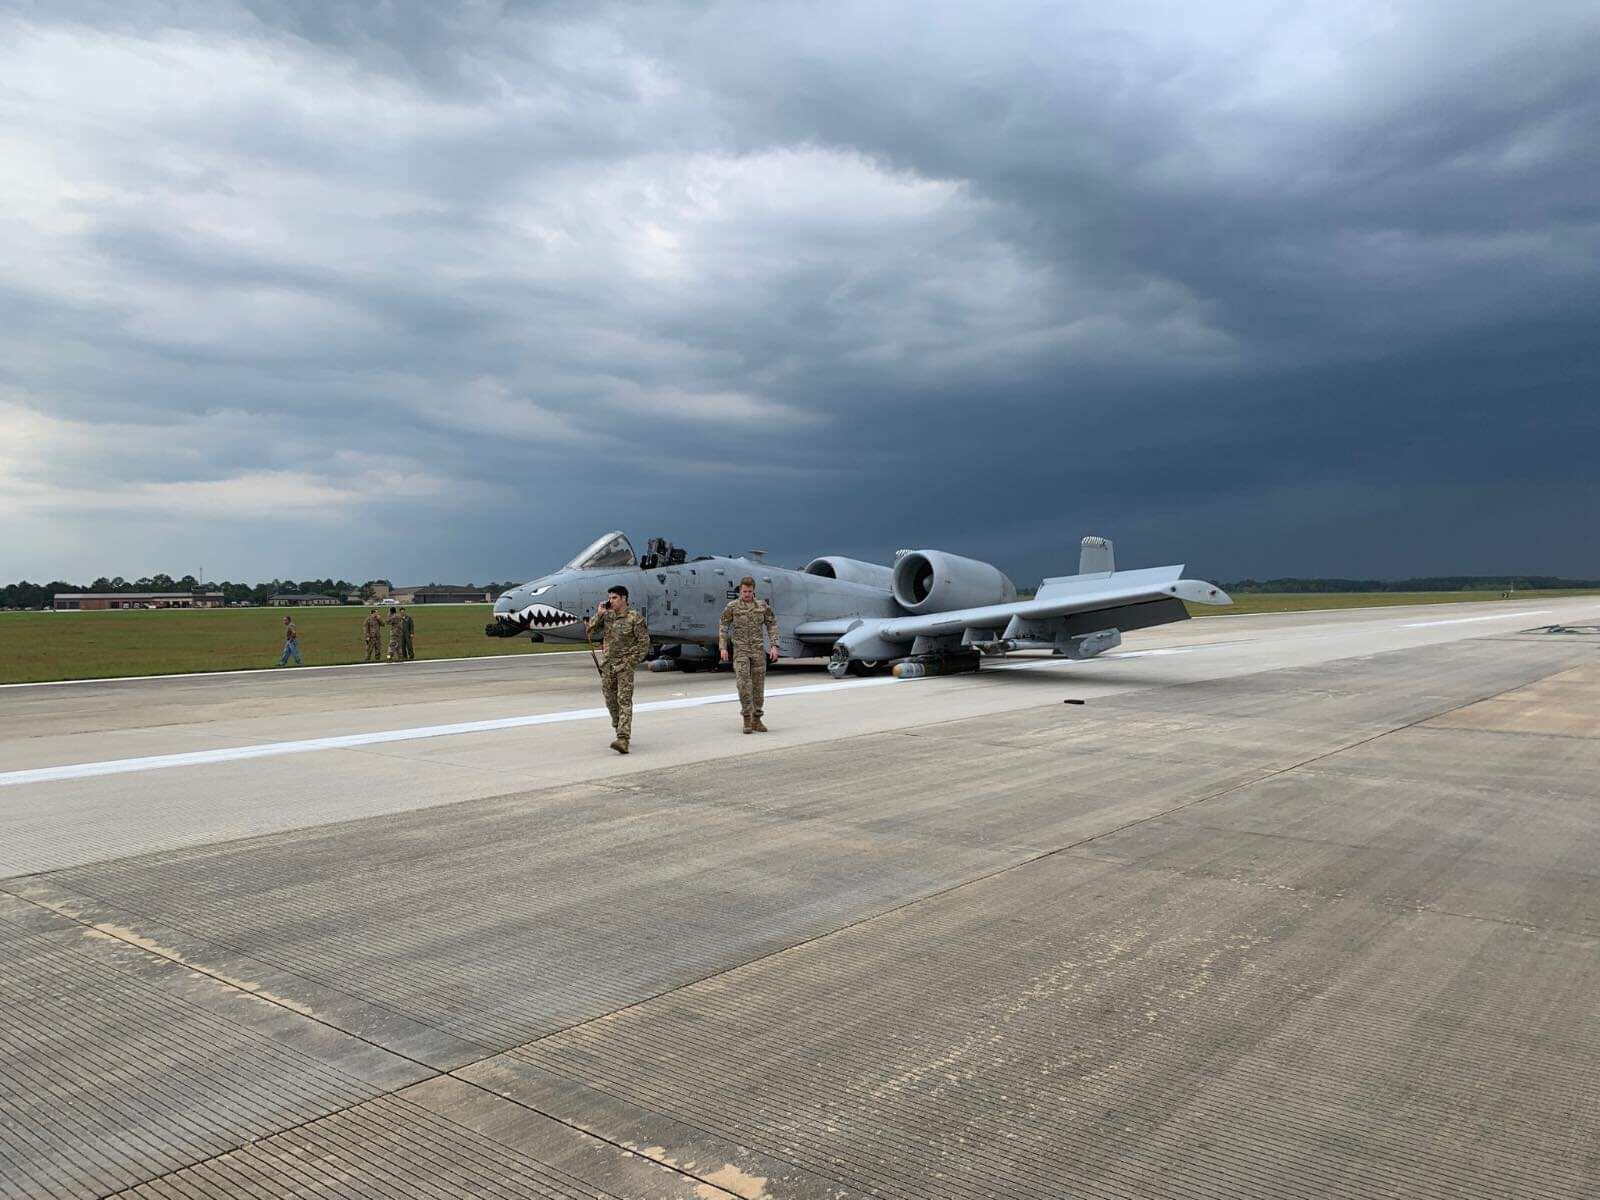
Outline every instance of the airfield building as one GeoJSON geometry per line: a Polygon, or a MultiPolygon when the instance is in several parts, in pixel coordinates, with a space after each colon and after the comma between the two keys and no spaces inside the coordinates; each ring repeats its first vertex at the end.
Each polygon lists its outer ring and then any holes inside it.
{"type": "Polygon", "coordinates": [[[413,585],[375,586],[373,592],[374,602],[387,604],[414,605],[452,603],[479,603],[492,602],[495,597],[488,589],[467,585],[413,585]]]}
{"type": "Polygon", "coordinates": [[[57,593],[53,599],[54,608],[59,611],[86,611],[122,609],[219,608],[226,607],[222,592],[190,592],[132,593],[57,593]]]}
{"type": "Polygon", "coordinates": [[[446,603],[481,603],[492,601],[494,597],[485,589],[466,586],[431,585],[413,589],[411,602],[416,605],[446,603]]]}
{"type": "Polygon", "coordinates": [[[323,594],[279,593],[269,597],[265,603],[270,606],[287,607],[324,606],[338,605],[345,603],[340,598],[323,594]]]}

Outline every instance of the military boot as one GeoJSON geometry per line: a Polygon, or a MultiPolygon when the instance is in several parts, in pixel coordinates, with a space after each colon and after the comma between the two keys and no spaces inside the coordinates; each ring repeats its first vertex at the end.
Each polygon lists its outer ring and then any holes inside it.
{"type": "Polygon", "coordinates": [[[743,721],[742,731],[745,735],[753,732],[752,723],[752,718],[748,715],[742,715],[742,723],[743,721]]]}
{"type": "Polygon", "coordinates": [[[748,729],[758,733],[764,733],[769,731],[764,724],[759,716],[752,716],[748,722],[748,729]]]}
{"type": "Polygon", "coordinates": [[[610,748],[620,754],[625,755],[629,753],[629,743],[619,737],[610,744],[610,748]]]}

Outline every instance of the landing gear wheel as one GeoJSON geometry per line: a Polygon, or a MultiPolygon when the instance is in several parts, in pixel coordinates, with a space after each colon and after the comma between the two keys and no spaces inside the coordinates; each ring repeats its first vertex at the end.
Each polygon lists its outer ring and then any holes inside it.
{"type": "Polygon", "coordinates": [[[861,677],[873,676],[883,674],[887,669],[887,663],[883,660],[854,660],[849,663],[849,670],[851,674],[861,677]]]}

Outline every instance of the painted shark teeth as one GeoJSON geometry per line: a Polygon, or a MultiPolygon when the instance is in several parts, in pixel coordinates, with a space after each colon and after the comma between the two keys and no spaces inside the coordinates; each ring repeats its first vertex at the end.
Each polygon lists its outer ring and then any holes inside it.
{"type": "Polygon", "coordinates": [[[545,629],[576,623],[580,618],[561,609],[542,604],[531,604],[513,614],[507,614],[502,619],[514,620],[521,628],[545,629]]]}

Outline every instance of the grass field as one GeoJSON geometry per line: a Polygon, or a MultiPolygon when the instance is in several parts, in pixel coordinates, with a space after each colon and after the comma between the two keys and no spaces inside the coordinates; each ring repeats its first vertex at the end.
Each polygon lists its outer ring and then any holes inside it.
{"type": "MultiPolygon", "coordinates": [[[[281,609],[253,609],[66,613],[0,612],[0,684],[227,670],[273,668],[281,652],[281,609]]],[[[414,606],[417,658],[428,659],[546,653],[563,648],[531,644],[527,638],[489,639],[482,633],[491,611],[490,605],[414,606]]],[[[1189,606],[1196,617],[1395,605],[1499,600],[1499,592],[1248,594],[1237,596],[1232,607],[1189,606]]],[[[338,607],[294,611],[302,658],[307,666],[362,662],[364,650],[361,628],[366,609],[338,607]]],[[[1597,593],[1552,591],[1516,593],[1508,602],[1521,607],[1559,596],[1597,593]]]]}
{"type": "MultiPolygon", "coordinates": [[[[282,609],[257,609],[75,612],[0,612],[0,683],[245,669],[274,667],[282,651],[282,609]]],[[[482,631],[490,618],[491,605],[413,606],[416,653],[418,660],[550,652],[554,647],[535,645],[526,638],[490,639],[482,631]]],[[[307,666],[362,662],[364,655],[362,628],[366,608],[342,607],[297,609],[292,613],[299,636],[301,657],[307,666]]]]}

